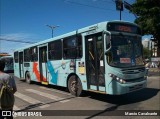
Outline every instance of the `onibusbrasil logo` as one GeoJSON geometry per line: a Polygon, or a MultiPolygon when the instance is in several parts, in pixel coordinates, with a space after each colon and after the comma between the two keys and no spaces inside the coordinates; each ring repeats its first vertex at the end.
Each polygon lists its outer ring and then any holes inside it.
{"type": "Polygon", "coordinates": [[[8,111],[2,111],[2,116],[6,117],[10,116],[17,117],[22,116],[20,117],[31,116],[42,116],[42,113],[38,111],[39,112],[33,111],[18,111],[20,112],[12,111],[14,112],[8,111]]]}

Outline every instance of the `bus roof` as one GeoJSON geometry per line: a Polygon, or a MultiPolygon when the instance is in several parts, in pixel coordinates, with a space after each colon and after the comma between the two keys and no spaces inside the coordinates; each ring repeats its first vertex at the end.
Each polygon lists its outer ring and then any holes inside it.
{"type": "Polygon", "coordinates": [[[134,25],[138,26],[135,24],[127,21],[123,21],[116,20],[112,21],[106,21],[102,22],[92,25],[79,29],[65,34],[58,36],[57,36],[53,38],[48,39],[32,44],[25,47],[19,48],[15,50],[14,51],[14,52],[25,49],[36,46],[45,44],[52,41],[65,38],[66,37],[67,37],[81,33],[93,30],[99,27],[104,28],[106,28],[106,24],[110,22],[121,23],[125,23],[134,25]]]}
{"type": "Polygon", "coordinates": [[[11,56],[6,56],[0,57],[0,59],[7,58],[13,58],[13,56],[9,55],[11,56]]]}

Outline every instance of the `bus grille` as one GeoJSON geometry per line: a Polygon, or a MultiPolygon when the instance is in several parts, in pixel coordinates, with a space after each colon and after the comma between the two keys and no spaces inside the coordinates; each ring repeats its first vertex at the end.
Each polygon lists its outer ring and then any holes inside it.
{"type": "Polygon", "coordinates": [[[136,68],[134,69],[125,69],[121,70],[123,74],[135,74],[145,72],[145,68],[136,68]]]}
{"type": "Polygon", "coordinates": [[[123,79],[127,82],[125,83],[131,83],[144,81],[145,80],[144,77],[139,77],[141,78],[131,79],[123,79]]]}
{"type": "Polygon", "coordinates": [[[134,85],[136,86],[129,87],[129,90],[130,92],[141,89],[143,88],[143,84],[138,84],[140,85],[134,85]]]}

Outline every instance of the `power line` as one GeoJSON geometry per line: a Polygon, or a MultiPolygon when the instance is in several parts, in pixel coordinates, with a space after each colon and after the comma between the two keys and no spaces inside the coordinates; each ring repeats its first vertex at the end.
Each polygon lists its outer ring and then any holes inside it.
{"type": "Polygon", "coordinates": [[[25,43],[32,44],[37,42],[26,41],[16,40],[6,39],[0,38],[0,42],[1,40],[5,41],[16,42],[23,43],[25,43]]]}
{"type": "MultiPolygon", "coordinates": [[[[116,10],[103,8],[101,7],[94,6],[90,5],[77,2],[68,0],[64,0],[64,2],[66,2],[77,5],[85,6],[89,7],[103,10],[108,11],[108,10],[114,12],[116,12],[116,10]]],[[[101,1],[107,3],[113,4],[114,6],[115,0],[110,1],[100,0],[101,1]]],[[[127,13],[128,15],[128,12],[124,11],[123,12],[123,13],[127,13]]]]}
{"type": "Polygon", "coordinates": [[[90,7],[98,9],[101,9],[106,11],[110,10],[111,11],[116,11],[112,9],[108,9],[95,6],[85,4],[77,2],[69,1],[64,1],[66,2],[78,5],[90,7]]]}
{"type": "Polygon", "coordinates": [[[110,0],[98,0],[98,1],[111,4],[114,4],[114,2],[110,0]]]}

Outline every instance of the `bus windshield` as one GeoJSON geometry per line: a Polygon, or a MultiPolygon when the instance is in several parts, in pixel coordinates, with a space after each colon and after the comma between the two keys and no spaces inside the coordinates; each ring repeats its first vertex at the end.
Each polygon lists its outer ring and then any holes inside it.
{"type": "Polygon", "coordinates": [[[14,68],[13,70],[13,57],[2,57],[1,60],[4,60],[5,64],[4,72],[10,73],[8,72],[13,72],[14,68]]]}
{"type": "Polygon", "coordinates": [[[128,34],[128,36],[120,34],[121,35],[112,35],[111,38],[111,48],[109,52],[107,53],[109,58],[107,60],[109,65],[117,67],[127,67],[134,66],[143,65],[142,54],[142,48],[141,41],[141,37],[135,36],[129,36],[128,34]]]}

